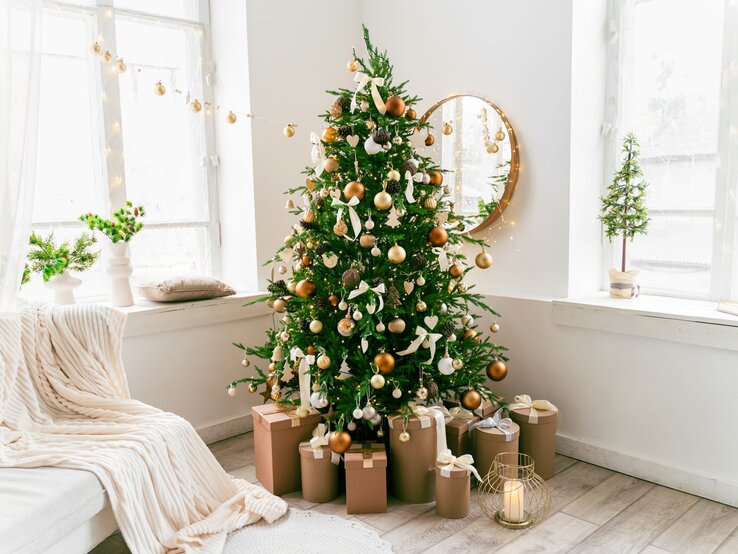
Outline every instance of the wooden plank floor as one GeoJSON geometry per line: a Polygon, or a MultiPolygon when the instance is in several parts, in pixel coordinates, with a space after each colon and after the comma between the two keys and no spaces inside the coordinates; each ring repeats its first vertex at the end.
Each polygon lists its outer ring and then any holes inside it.
{"type": "MultiPolygon", "coordinates": [[[[460,520],[449,520],[436,516],[433,503],[416,505],[402,503],[390,497],[388,514],[345,515],[344,496],[330,503],[316,505],[304,500],[298,492],[284,496],[291,506],[359,520],[379,533],[399,553],[447,553],[451,552],[476,553],[502,552],[507,553],[637,553],[652,554],[711,553],[738,553],[738,509],[663,487],[563,456],[557,456],[556,475],[548,481],[553,497],[552,511],[547,520],[527,530],[515,531],[503,528],[482,515],[473,490],[470,516],[460,520]]],[[[255,478],[253,442],[252,434],[248,433],[210,445],[210,449],[228,473],[254,482],[255,478]]],[[[129,554],[121,535],[115,534],[92,551],[96,554],[129,554]]]]}

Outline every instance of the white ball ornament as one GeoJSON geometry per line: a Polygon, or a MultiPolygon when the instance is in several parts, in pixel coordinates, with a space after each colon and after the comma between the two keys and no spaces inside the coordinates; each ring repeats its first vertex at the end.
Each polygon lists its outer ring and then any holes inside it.
{"type": "Polygon", "coordinates": [[[360,109],[362,112],[366,112],[369,108],[369,104],[366,100],[362,100],[360,103],[360,109]]]}
{"type": "Polygon", "coordinates": [[[317,409],[321,408],[320,401],[321,397],[321,393],[319,392],[315,392],[310,395],[310,403],[312,407],[317,409]]]}
{"type": "Polygon", "coordinates": [[[376,414],[370,421],[371,424],[375,426],[380,425],[382,421],[382,417],[380,414],[376,414]]]}
{"type": "Polygon", "coordinates": [[[451,375],[454,371],[451,357],[445,356],[438,362],[438,369],[441,374],[446,375],[451,375]]]}
{"type": "Polygon", "coordinates": [[[422,179],[422,183],[426,185],[428,185],[430,182],[430,177],[428,173],[423,173],[422,179]]]}
{"type": "Polygon", "coordinates": [[[355,422],[354,421],[350,421],[347,425],[347,429],[350,431],[352,431],[356,430],[357,426],[355,422]]]}
{"type": "Polygon", "coordinates": [[[398,399],[402,396],[402,392],[400,388],[395,388],[392,392],[392,396],[396,399],[398,399]]]}
{"type": "Polygon", "coordinates": [[[296,289],[296,282],[294,281],[289,281],[287,284],[287,289],[290,293],[294,293],[296,289]]]}
{"type": "Polygon", "coordinates": [[[469,326],[473,325],[474,321],[473,317],[469,314],[465,314],[461,319],[462,324],[465,326],[469,326]]]}
{"type": "Polygon", "coordinates": [[[396,181],[400,181],[401,177],[399,171],[393,169],[388,172],[387,176],[388,180],[396,181]]]}
{"type": "Polygon", "coordinates": [[[379,389],[385,386],[385,378],[380,374],[376,374],[371,377],[370,382],[371,386],[376,389],[379,389]]]}
{"type": "Polygon", "coordinates": [[[416,284],[420,286],[423,286],[426,282],[425,278],[421,275],[416,279],[416,284]]]}
{"type": "Polygon", "coordinates": [[[499,332],[500,328],[500,325],[497,323],[495,322],[490,325],[490,331],[494,333],[495,333],[499,332]]]}
{"type": "Polygon", "coordinates": [[[368,155],[373,155],[377,154],[383,150],[382,145],[376,143],[371,136],[364,141],[364,148],[368,155]]]}
{"type": "Polygon", "coordinates": [[[363,409],[363,418],[367,420],[371,420],[377,413],[374,407],[370,405],[367,404],[363,409]]]}
{"type": "Polygon", "coordinates": [[[357,310],[355,310],[352,315],[352,318],[356,321],[360,321],[363,317],[363,315],[361,311],[357,310]]]}
{"type": "Polygon", "coordinates": [[[232,397],[234,397],[236,394],[236,388],[234,387],[229,387],[227,390],[228,395],[232,397]]]}
{"type": "Polygon", "coordinates": [[[363,410],[360,408],[358,407],[353,410],[352,414],[355,419],[361,419],[363,416],[363,410]]]}
{"type": "Polygon", "coordinates": [[[373,229],[375,225],[374,221],[370,218],[365,222],[365,227],[367,230],[371,230],[373,229]]]}
{"type": "Polygon", "coordinates": [[[348,304],[344,301],[346,300],[341,300],[339,304],[338,303],[338,308],[343,311],[344,309],[345,311],[348,307],[348,304]]]}
{"type": "Polygon", "coordinates": [[[446,315],[448,312],[448,308],[446,304],[444,303],[442,303],[439,308],[439,313],[442,315],[446,315]]]}
{"type": "Polygon", "coordinates": [[[375,328],[377,332],[382,333],[384,332],[386,328],[384,324],[380,321],[376,326],[375,328]]]}
{"type": "Polygon", "coordinates": [[[311,332],[316,334],[321,332],[323,329],[323,325],[321,321],[317,320],[312,320],[310,323],[309,328],[311,332]]]}
{"type": "Polygon", "coordinates": [[[371,252],[372,256],[377,257],[381,255],[381,250],[376,246],[374,246],[371,250],[371,252]]]}
{"type": "Polygon", "coordinates": [[[401,145],[402,143],[403,142],[401,137],[399,136],[395,136],[392,140],[393,144],[397,145],[401,145]]]}
{"type": "Polygon", "coordinates": [[[410,434],[406,431],[404,431],[399,434],[398,438],[400,441],[401,442],[409,442],[410,438],[410,434]]]}

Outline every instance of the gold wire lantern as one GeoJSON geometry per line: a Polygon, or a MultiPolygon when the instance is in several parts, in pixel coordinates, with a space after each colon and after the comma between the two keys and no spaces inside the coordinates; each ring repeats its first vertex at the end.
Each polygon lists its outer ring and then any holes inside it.
{"type": "Polygon", "coordinates": [[[497,455],[489,472],[479,485],[478,498],[480,507],[487,516],[505,527],[516,529],[525,528],[543,520],[548,515],[551,505],[551,496],[548,486],[543,479],[534,472],[534,459],[526,454],[514,452],[505,452],[497,455]]]}

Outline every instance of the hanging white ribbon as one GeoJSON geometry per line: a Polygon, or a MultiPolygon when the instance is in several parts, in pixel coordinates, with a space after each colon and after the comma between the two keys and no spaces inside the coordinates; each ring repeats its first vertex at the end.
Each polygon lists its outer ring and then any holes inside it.
{"type": "Polygon", "coordinates": [[[443,271],[445,271],[449,269],[451,265],[446,252],[442,247],[433,247],[432,250],[438,257],[439,268],[443,271]]]}
{"type": "Polygon", "coordinates": [[[330,431],[324,423],[319,423],[313,431],[312,433],[312,437],[310,440],[310,445],[313,449],[318,450],[325,446],[329,446],[329,437],[330,431]]]}
{"type": "Polygon", "coordinates": [[[348,299],[351,300],[369,291],[374,292],[377,296],[379,300],[379,306],[377,312],[382,311],[384,305],[383,300],[383,295],[386,291],[384,283],[382,283],[376,287],[370,288],[369,284],[362,280],[356,289],[349,293],[348,299]]]}
{"type": "Polygon", "coordinates": [[[501,408],[492,416],[473,423],[469,426],[469,434],[476,428],[497,428],[504,433],[506,442],[512,441],[514,437],[514,432],[510,430],[513,423],[510,418],[503,418],[501,414],[502,410],[501,408]]]}
{"type": "Polygon", "coordinates": [[[354,234],[356,239],[361,231],[361,222],[358,215],[354,209],[354,208],[360,201],[359,197],[354,195],[348,202],[344,202],[339,199],[334,197],[332,201],[332,206],[340,206],[337,213],[337,222],[341,221],[344,207],[348,208],[349,216],[354,234]]]}
{"type": "Polygon", "coordinates": [[[439,453],[436,462],[444,465],[440,468],[440,472],[443,477],[450,477],[451,471],[456,467],[466,470],[474,474],[478,481],[481,481],[481,477],[475,467],[473,466],[474,460],[471,455],[467,454],[457,457],[452,454],[451,450],[445,449],[439,453]]]}
{"type": "Polygon", "coordinates": [[[447,449],[446,433],[445,428],[445,418],[444,409],[438,406],[417,406],[414,402],[407,403],[415,416],[421,419],[421,426],[423,418],[434,418],[436,423],[437,448],[436,453],[437,455],[447,449]]]}
{"type": "Polygon", "coordinates": [[[430,357],[426,363],[432,363],[435,356],[436,346],[436,342],[444,336],[439,333],[432,333],[419,325],[416,329],[417,338],[404,350],[396,353],[402,356],[416,352],[426,339],[428,342],[428,347],[430,350],[430,357]]]}
{"type": "Polygon", "coordinates": [[[412,175],[410,171],[405,171],[405,177],[407,181],[407,185],[405,191],[405,196],[409,204],[415,202],[414,195],[414,183],[412,175]]]}
{"type": "Polygon", "coordinates": [[[325,149],[318,135],[311,131],[310,140],[313,145],[311,152],[311,159],[315,166],[315,171],[316,177],[320,177],[323,171],[323,167],[325,158],[325,149]]]}
{"type": "Polygon", "coordinates": [[[530,409],[528,422],[532,424],[538,424],[538,410],[551,411],[558,412],[558,408],[547,400],[532,400],[529,395],[518,395],[514,397],[514,402],[508,406],[508,410],[523,409],[530,409]]]}
{"type": "Polygon", "coordinates": [[[300,397],[300,406],[310,411],[311,406],[310,399],[310,381],[311,379],[309,371],[311,365],[315,363],[315,355],[305,355],[299,347],[293,347],[290,352],[290,356],[293,362],[298,360],[300,360],[298,368],[298,377],[300,397]]]}
{"type": "Polygon", "coordinates": [[[377,87],[384,86],[385,78],[377,77],[372,77],[360,72],[354,76],[354,81],[358,83],[351,104],[351,112],[355,111],[357,94],[366,90],[367,85],[370,85],[371,95],[376,107],[380,114],[385,114],[386,110],[385,102],[382,99],[377,87]]]}

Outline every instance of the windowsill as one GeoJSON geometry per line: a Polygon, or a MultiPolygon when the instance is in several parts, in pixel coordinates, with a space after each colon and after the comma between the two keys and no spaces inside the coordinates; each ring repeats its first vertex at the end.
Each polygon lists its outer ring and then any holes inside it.
{"type": "Polygon", "coordinates": [[[666,340],[724,349],[738,351],[738,316],[717,311],[717,303],[713,302],[679,299],[651,296],[644,296],[634,299],[612,299],[606,291],[592,296],[556,300],[552,301],[552,321],[556,324],[666,340]]]}

